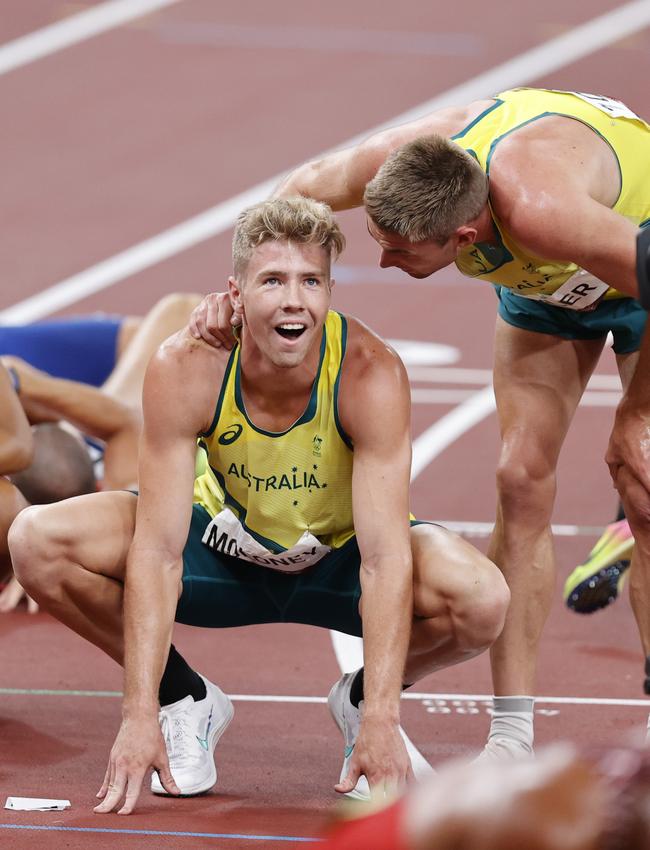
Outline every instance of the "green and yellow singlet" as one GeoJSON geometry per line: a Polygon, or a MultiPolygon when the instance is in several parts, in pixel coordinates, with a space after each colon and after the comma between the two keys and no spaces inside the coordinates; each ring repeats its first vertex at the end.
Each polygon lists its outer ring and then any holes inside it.
{"type": "Polygon", "coordinates": [[[346,347],[347,321],[340,313],[330,311],[324,327],[318,370],[307,407],[301,417],[283,433],[267,432],[255,426],[246,413],[241,388],[240,345],[234,348],[228,363],[211,428],[200,437],[200,444],[207,453],[208,465],[195,481],[194,502],[202,505],[212,518],[203,536],[203,542],[217,551],[283,571],[299,571],[316,562],[333,548],[340,547],[353,536],[352,497],[352,445],[339,423],[337,405],[341,370],[346,347]]]}
{"type": "MultiPolygon", "coordinates": [[[[642,226],[650,221],[650,126],[619,101],[588,94],[523,88],[503,92],[496,96],[494,103],[452,139],[476,158],[489,177],[491,157],[500,141],[514,131],[532,122],[551,115],[571,117],[590,127],[609,144],[618,161],[621,184],[620,194],[613,209],[636,225],[642,226]]],[[[555,306],[578,310],[590,307],[602,297],[609,298],[626,297],[574,264],[548,261],[530,254],[510,237],[491,210],[499,242],[495,245],[474,244],[459,254],[456,263],[461,273],[510,288],[519,295],[544,301],[555,306]]]]}

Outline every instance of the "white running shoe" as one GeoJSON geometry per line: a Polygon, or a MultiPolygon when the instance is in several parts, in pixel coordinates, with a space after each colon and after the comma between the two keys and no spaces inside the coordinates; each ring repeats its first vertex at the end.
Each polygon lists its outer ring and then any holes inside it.
{"type": "MultiPolygon", "coordinates": [[[[339,782],[347,776],[351,759],[359,732],[361,720],[361,708],[363,701],[359,703],[359,708],[355,708],[350,701],[350,691],[352,682],[357,671],[345,674],[333,686],[328,697],[328,707],[333,718],[344,738],[344,759],[339,782]]],[[[365,801],[370,801],[370,790],[366,777],[362,775],[359,779],[354,789],[345,795],[350,798],[365,801]]]]}
{"type": "MultiPolygon", "coordinates": [[[[197,701],[188,696],[161,709],[159,715],[160,722],[169,760],[170,770],[182,796],[198,795],[207,791],[213,787],[217,779],[214,751],[217,743],[233,717],[234,710],[231,700],[215,685],[203,677],[207,693],[203,700],[197,701]]],[[[167,795],[156,770],[151,777],[151,789],[154,794],[167,795]]]]}

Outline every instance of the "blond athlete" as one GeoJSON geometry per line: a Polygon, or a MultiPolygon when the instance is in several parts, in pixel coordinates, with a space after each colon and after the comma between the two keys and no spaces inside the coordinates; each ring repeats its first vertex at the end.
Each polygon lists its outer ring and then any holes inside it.
{"type": "MultiPolygon", "coordinates": [[[[419,120],[377,134],[359,145],[297,168],[279,188],[279,195],[303,195],[327,202],[338,210],[365,205],[369,232],[381,248],[380,266],[397,267],[421,279],[453,263],[465,274],[498,286],[499,302],[495,344],[494,381],[503,446],[497,474],[498,500],[497,521],[488,554],[506,576],[513,597],[504,630],[491,652],[496,704],[487,751],[493,755],[526,754],[533,745],[533,698],[538,645],[553,597],[555,570],[550,522],[555,494],[557,459],[571,420],[610,330],[625,393],[619,409],[606,458],[637,541],[630,591],[645,653],[650,656],[650,344],[646,334],[637,367],[646,314],[636,300],[635,241],[638,227],[650,223],[650,127],[617,100],[582,94],[519,88],[489,99],[438,111],[419,120]]],[[[193,324],[209,340],[228,325],[224,298],[213,298],[193,324]]]]}
{"type": "MultiPolygon", "coordinates": [[[[156,768],[151,787],[159,793],[200,794],[216,782],[213,748],[232,717],[233,705],[220,689],[192,670],[170,644],[174,620],[208,627],[290,621],[334,628],[364,637],[365,680],[361,704],[359,675],[346,675],[332,689],[329,706],[345,738],[346,758],[337,791],[352,792],[362,776],[376,789],[404,782],[411,768],[399,731],[399,700],[402,687],[439,668],[472,657],[492,643],[502,628],[509,593],[496,567],[464,541],[437,526],[409,524],[408,484],[411,454],[408,380],[403,366],[392,350],[360,323],[331,311],[330,259],[342,249],[343,237],[327,206],[305,199],[267,201],[240,214],[234,238],[234,276],[229,281],[230,298],[243,315],[241,341],[231,353],[194,340],[186,330],[167,340],[150,364],[144,386],[144,428],[140,459],[140,494],[104,493],[22,513],[12,529],[10,547],[19,579],[41,605],[125,666],[123,721],[111,754],[96,812],[132,812],[150,766],[156,768]],[[207,451],[209,468],[194,484],[194,465],[197,436],[207,451]]],[[[368,791],[361,780],[356,793],[368,791]]]]}

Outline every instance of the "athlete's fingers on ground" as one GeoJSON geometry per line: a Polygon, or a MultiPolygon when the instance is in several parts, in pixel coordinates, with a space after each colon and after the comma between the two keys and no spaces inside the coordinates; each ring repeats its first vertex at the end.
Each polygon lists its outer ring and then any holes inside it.
{"type": "Polygon", "coordinates": [[[387,798],[391,799],[398,795],[398,789],[404,786],[404,779],[399,777],[397,773],[388,773],[381,771],[374,771],[366,774],[370,790],[370,795],[372,800],[378,800],[382,801],[387,798]]]}
{"type": "Polygon", "coordinates": [[[144,771],[138,770],[128,776],[128,779],[124,803],[117,813],[119,815],[127,815],[131,813],[135,807],[141,791],[144,777],[144,771]]]}
{"type": "Polygon", "coordinates": [[[336,791],[343,794],[347,793],[353,790],[362,774],[360,768],[353,762],[351,761],[347,775],[338,783],[334,786],[336,791]]]}
{"type": "Polygon", "coordinates": [[[181,792],[176,783],[171,772],[167,759],[165,761],[160,763],[155,768],[164,789],[169,793],[173,795],[180,795],[181,792]]]}
{"type": "Polygon", "coordinates": [[[29,614],[35,614],[39,612],[39,605],[30,597],[26,595],[27,603],[27,609],[29,614]]]}
{"type": "Polygon", "coordinates": [[[126,775],[120,772],[116,772],[113,781],[108,785],[106,794],[103,801],[92,810],[97,813],[107,813],[112,811],[117,807],[124,796],[126,787],[126,775]]]}
{"type": "Polygon", "coordinates": [[[107,767],[102,785],[96,796],[101,798],[105,797],[109,787],[113,784],[115,772],[115,766],[112,758],[110,758],[107,767]]]}

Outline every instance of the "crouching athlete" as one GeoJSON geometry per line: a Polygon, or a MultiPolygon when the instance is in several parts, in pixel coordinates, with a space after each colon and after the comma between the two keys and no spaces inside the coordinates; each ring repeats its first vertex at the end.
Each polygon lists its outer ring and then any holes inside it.
{"type": "Polygon", "coordinates": [[[238,218],[233,244],[234,275],[228,280],[231,299],[244,316],[240,340],[232,352],[212,347],[183,330],[165,342],[149,364],[143,395],[144,426],[139,465],[139,496],[126,492],[100,493],[22,512],[11,531],[10,548],[20,581],[39,604],[125,667],[123,716],[95,811],[131,813],[150,767],[154,793],[194,794],[209,790],[217,779],[213,751],[234,710],[226,694],[191,668],[170,643],[174,620],[212,629],[270,622],[305,623],[364,637],[364,667],[334,684],[328,705],[345,739],[346,756],[337,791],[362,795],[405,782],[412,768],[398,728],[401,689],[437,669],[471,658],[491,645],[501,631],[508,602],[508,588],[496,567],[469,544],[439,526],[409,523],[410,405],[407,372],[396,354],[361,323],[331,310],[330,262],[343,248],[343,237],[328,207],[305,198],[271,200],[246,210],[238,218]],[[207,470],[194,481],[197,437],[208,455],[207,470]]]}

